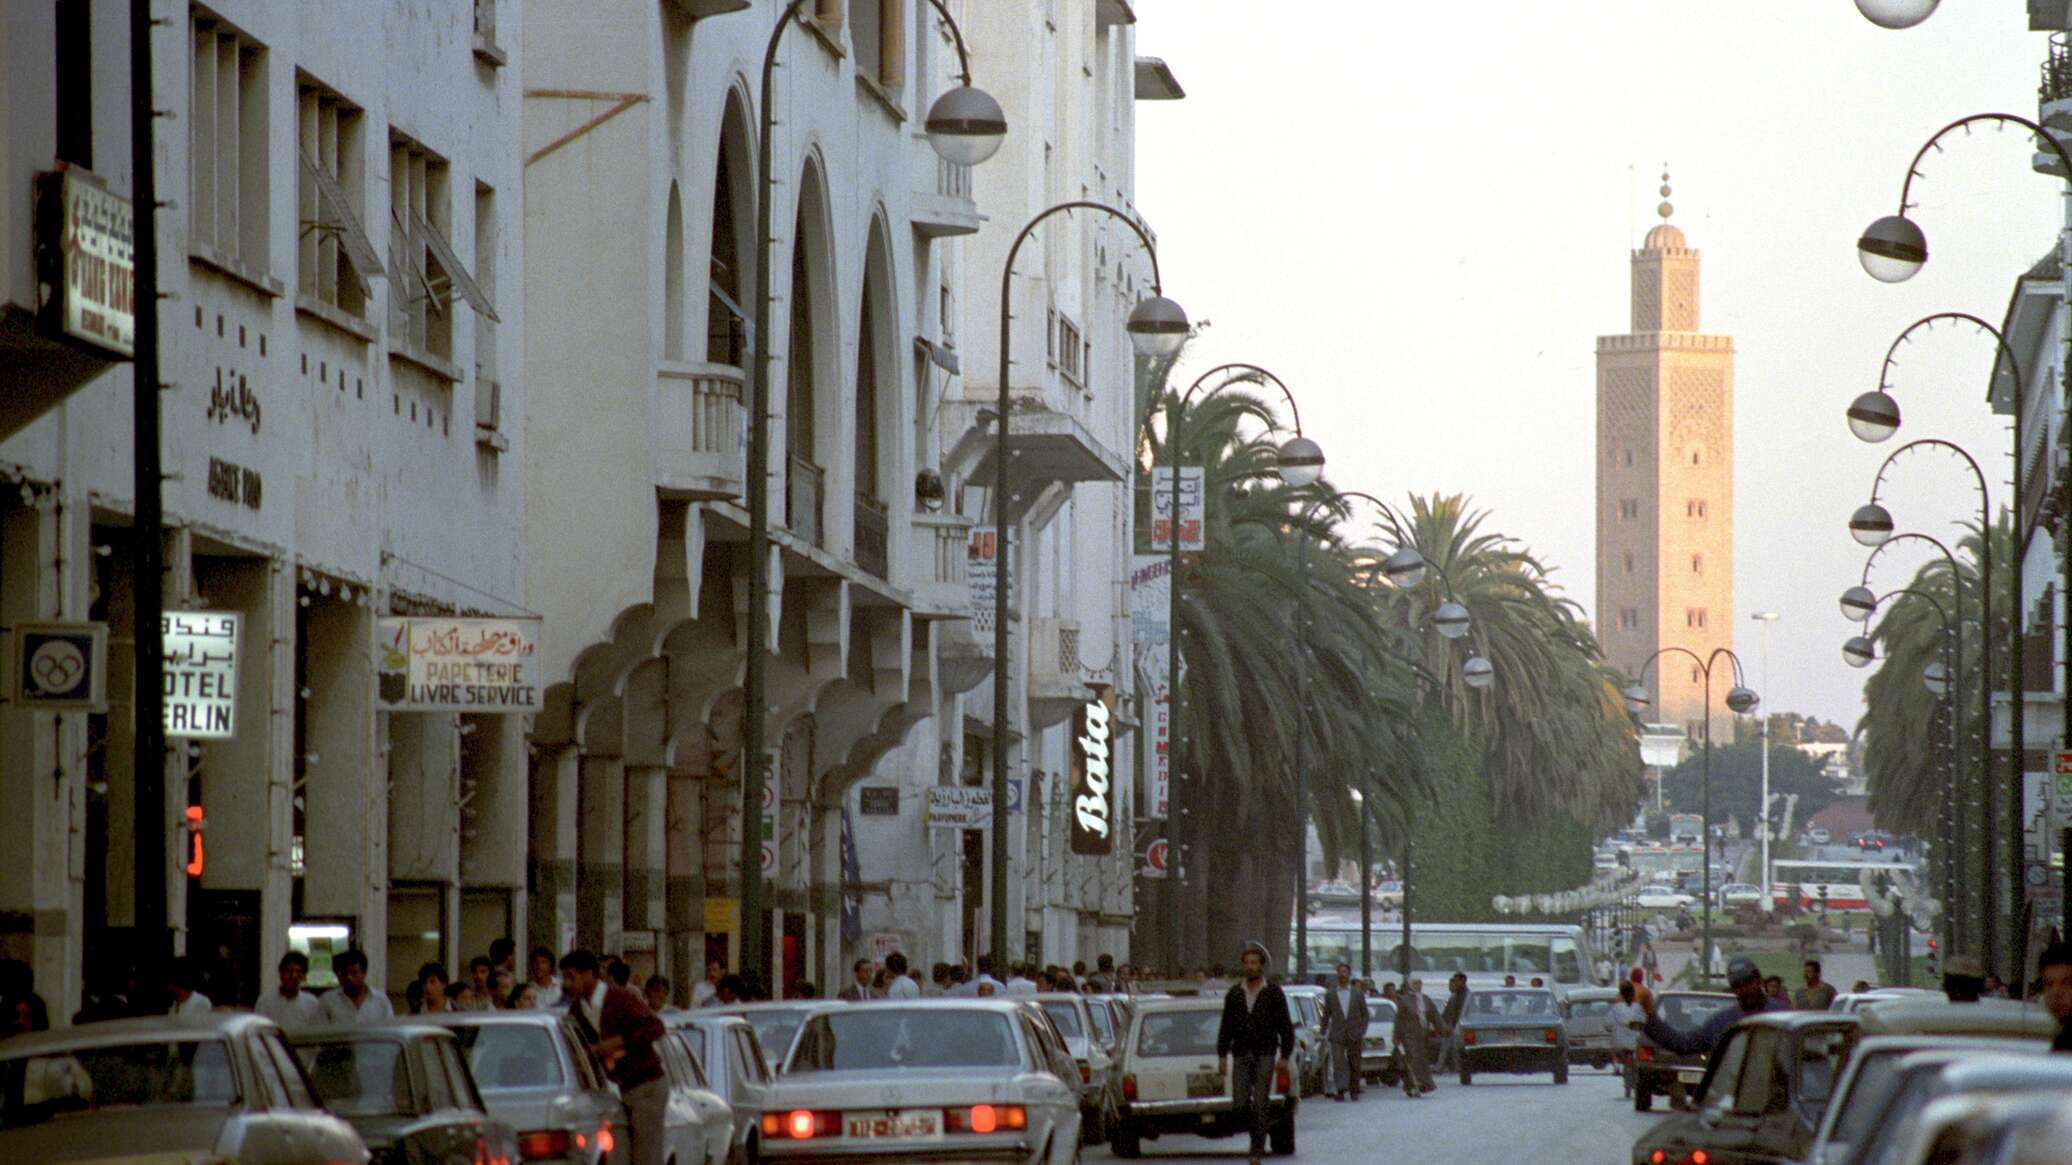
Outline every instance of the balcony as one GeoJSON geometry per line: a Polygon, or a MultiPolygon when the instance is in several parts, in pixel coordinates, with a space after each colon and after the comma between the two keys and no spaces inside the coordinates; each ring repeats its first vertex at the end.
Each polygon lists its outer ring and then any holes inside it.
{"type": "Polygon", "coordinates": [[[793,536],[803,542],[816,547],[823,547],[824,516],[823,511],[824,471],[809,460],[793,455],[789,457],[785,496],[785,526],[793,536]]]}
{"type": "Polygon", "coordinates": [[[1028,653],[1029,663],[1028,688],[1032,727],[1039,729],[1061,723],[1091,697],[1079,655],[1080,626],[1076,621],[1053,618],[1038,618],[1031,621],[1028,653]]]}
{"type": "MultiPolygon", "coordinates": [[[[1010,503],[1010,517],[1017,521],[1027,518],[1039,527],[1047,523],[1071,485],[1084,482],[1120,482],[1128,479],[1129,467],[1123,454],[1105,445],[1079,418],[1035,405],[1021,405],[1011,415],[1010,493],[1020,495],[1021,501],[1010,503]]],[[[985,402],[953,400],[943,402],[942,411],[951,431],[962,433],[945,459],[945,473],[990,485],[994,479],[995,434],[985,402]]]]}
{"type": "Polygon", "coordinates": [[[970,532],[975,520],[961,515],[919,512],[912,516],[913,544],[919,559],[913,578],[917,619],[968,620],[971,615],[971,599],[967,578],[970,532]]]}
{"type": "Polygon", "coordinates": [[[889,520],[885,504],[860,492],[855,495],[854,526],[854,556],[857,566],[865,572],[882,580],[889,579],[889,520]]]}
{"type": "Polygon", "coordinates": [[[743,402],[744,375],[741,369],[723,365],[670,363],[658,367],[654,433],[657,486],[664,495],[681,501],[730,500],[741,497],[745,479],[746,411],[743,402]]]}
{"type": "Polygon", "coordinates": [[[910,152],[913,156],[915,196],[912,203],[912,222],[915,232],[927,239],[975,234],[983,221],[974,200],[972,167],[942,160],[921,139],[910,152]]]}

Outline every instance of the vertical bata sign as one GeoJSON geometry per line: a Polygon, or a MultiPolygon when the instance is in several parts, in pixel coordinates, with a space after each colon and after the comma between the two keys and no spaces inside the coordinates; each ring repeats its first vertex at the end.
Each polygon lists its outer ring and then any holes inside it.
{"type": "Polygon", "coordinates": [[[201,739],[226,739],[234,736],[235,722],[237,659],[241,617],[238,613],[168,612],[161,619],[163,648],[164,730],[167,737],[201,739]]]}
{"type": "Polygon", "coordinates": [[[1084,704],[1076,714],[1071,767],[1071,851],[1077,854],[1105,855],[1113,852],[1116,826],[1116,801],[1113,785],[1113,689],[1104,685],[1097,688],[1096,698],[1084,704]]]}
{"type": "Polygon", "coordinates": [[[72,166],[37,176],[38,280],[48,297],[40,303],[38,327],[45,334],[80,342],[122,357],[133,356],[135,312],[133,216],[130,201],[110,193],[92,173],[72,166]]]}

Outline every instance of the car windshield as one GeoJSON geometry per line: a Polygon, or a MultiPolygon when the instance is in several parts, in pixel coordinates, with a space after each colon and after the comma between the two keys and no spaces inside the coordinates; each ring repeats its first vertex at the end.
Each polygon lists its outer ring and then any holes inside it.
{"type": "Polygon", "coordinates": [[[1831,1134],[1831,1142],[1855,1147],[1877,1126],[1901,1082],[1896,1067],[1900,1049],[1866,1055],[1859,1060],[1851,1090],[1846,1094],[1831,1134]]]}
{"type": "Polygon", "coordinates": [[[1145,1013],[1140,1021],[1136,1052],[1146,1057],[1215,1055],[1221,1016],[1220,1011],[1190,1009],[1145,1013]]]}
{"type": "Polygon", "coordinates": [[[819,1072],[870,1071],[957,1068],[1011,1068],[1021,1065],[1021,1056],[1007,1015],[997,1012],[938,1007],[920,1008],[872,1007],[816,1014],[801,1028],[787,1071],[794,1075],[819,1072]]]}
{"type": "Polygon", "coordinates": [[[403,1045],[395,1040],[334,1040],[330,1041],[295,1041],[294,1049],[324,1106],[345,1115],[380,1115],[406,1113],[413,1111],[408,1073],[403,1063],[403,1045]]]}
{"type": "Polygon", "coordinates": [[[1097,1036],[1104,1045],[1113,1045],[1115,1038],[1115,1032],[1111,1015],[1105,1004],[1096,1003],[1089,1010],[1097,1036]]]}
{"type": "Polygon", "coordinates": [[[1394,1004],[1376,997],[1369,997],[1370,1035],[1378,1036],[1380,1030],[1394,1021],[1396,1014],[1396,1008],[1394,1004]]]}
{"type": "Polygon", "coordinates": [[[1555,999],[1551,993],[1536,991],[1488,991],[1472,993],[1466,1010],[1470,1016],[1550,1017],[1556,1013],[1555,999]]]}
{"type": "Polygon", "coordinates": [[[465,1053],[479,1090],[486,1094],[500,1091],[560,1086],[564,1083],[560,1061],[553,1047],[553,1034],[545,1026],[529,1024],[477,1024],[457,1025],[454,1030],[465,1053]]]}
{"type": "Polygon", "coordinates": [[[754,1029],[758,1042],[767,1055],[781,1059],[785,1051],[789,1049],[803,1019],[808,1012],[806,1008],[760,1008],[739,1013],[754,1029]]]}
{"type": "Polygon", "coordinates": [[[1657,1010],[1665,1022],[1676,1028],[1687,1030],[1700,1028],[1720,1011],[1736,1005],[1734,999],[1707,996],[1670,995],[1660,998],[1657,1010]]]}
{"type": "Polygon", "coordinates": [[[1079,1011],[1072,1003],[1064,1001],[1046,1001],[1041,1005],[1057,1027],[1061,1035],[1068,1039],[1081,1038],[1085,1034],[1079,1011]]]}
{"type": "Polygon", "coordinates": [[[4,1088],[4,1113],[0,1113],[0,1128],[15,1128],[79,1112],[161,1106],[229,1107],[240,1098],[225,1042],[219,1039],[189,1039],[63,1050],[0,1061],[0,1088],[4,1088]]]}

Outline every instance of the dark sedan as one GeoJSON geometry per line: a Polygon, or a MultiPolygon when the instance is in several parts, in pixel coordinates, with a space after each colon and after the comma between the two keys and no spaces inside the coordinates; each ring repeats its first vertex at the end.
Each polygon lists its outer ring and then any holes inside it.
{"type": "Polygon", "coordinates": [[[512,1160],[518,1151],[513,1130],[489,1116],[451,1030],[436,1025],[415,1023],[382,1026],[301,1031],[288,1038],[324,1106],[351,1123],[370,1151],[372,1165],[416,1165],[420,1162],[512,1160]]]}
{"type": "Polygon", "coordinates": [[[1454,1035],[1458,1045],[1460,1082],[1467,1086],[1477,1072],[1525,1073],[1550,1072],[1556,1085],[1568,1083],[1568,1056],[1566,1022],[1558,997],[1551,990],[1526,988],[1470,990],[1454,1035]]]}
{"type": "Polygon", "coordinates": [[[1774,1165],[1803,1158],[1813,1139],[1858,1025],[1854,1015],[1822,1011],[1758,1013],[1740,1022],[1714,1054],[1690,1112],[1667,1117],[1635,1142],[1631,1156],[1636,1165],[1699,1161],[1723,1165],[1774,1165]]]}

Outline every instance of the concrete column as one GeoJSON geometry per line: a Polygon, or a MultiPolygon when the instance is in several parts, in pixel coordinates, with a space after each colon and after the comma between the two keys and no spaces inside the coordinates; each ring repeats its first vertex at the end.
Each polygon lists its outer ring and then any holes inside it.
{"type": "Polygon", "coordinates": [[[582,756],[580,763],[581,796],[577,806],[577,944],[599,953],[618,950],[623,932],[626,801],[625,768],[622,758],[614,756],[582,756]]]}
{"type": "Polygon", "coordinates": [[[664,926],[668,793],[667,769],[659,766],[628,765],[625,778],[624,889],[624,924],[627,929],[660,931],[664,926]]]}
{"type": "Polygon", "coordinates": [[[389,872],[390,880],[450,884],[457,880],[459,869],[459,818],[458,809],[459,737],[453,715],[446,713],[392,713],[388,714],[389,872]]]}
{"type": "MultiPolygon", "coordinates": [[[[460,862],[461,881],[468,887],[503,887],[522,892],[526,882],[526,851],[528,836],[528,799],[523,717],[511,715],[463,716],[463,726],[474,729],[462,737],[461,778],[471,793],[461,839],[460,862]]],[[[523,918],[522,903],[514,902],[514,918],[523,918]]]]}
{"type": "Polygon", "coordinates": [[[666,936],[661,945],[666,971],[675,985],[680,999],[687,1002],[690,986],[704,975],[705,959],[704,941],[703,804],[697,776],[691,774],[671,773],[666,778],[666,816],[664,840],[665,905],[666,936]]]}
{"type": "Polygon", "coordinates": [[[312,918],[349,918],[355,921],[355,940],[364,947],[371,934],[385,933],[388,835],[387,772],[381,760],[375,707],[371,609],[312,596],[306,624],[307,687],[305,744],[303,914],[312,918]]]}
{"type": "Polygon", "coordinates": [[[577,899],[576,889],[577,819],[580,755],[572,744],[543,749],[532,757],[528,856],[529,908],[527,915],[527,947],[543,946],[559,954],[572,947],[576,933],[577,899]]]}

